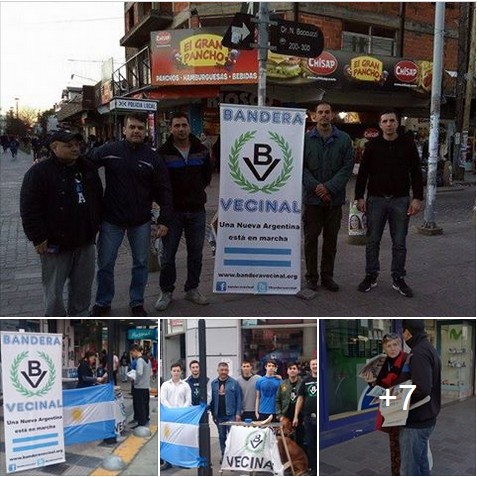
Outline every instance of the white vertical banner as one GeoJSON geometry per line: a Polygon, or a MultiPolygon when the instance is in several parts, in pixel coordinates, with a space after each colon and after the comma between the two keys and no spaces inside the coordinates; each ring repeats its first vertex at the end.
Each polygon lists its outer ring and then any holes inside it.
{"type": "Polygon", "coordinates": [[[12,473],[45,466],[65,461],[63,425],[62,394],[62,334],[56,334],[15,332],[0,332],[0,337],[2,358],[3,406],[4,416],[6,473],[12,473]]]}
{"type": "Polygon", "coordinates": [[[213,291],[217,293],[289,294],[295,294],[300,290],[301,274],[301,214],[302,172],[306,111],[302,109],[264,107],[226,104],[220,106],[221,150],[221,164],[217,243],[215,262],[213,291]]]}

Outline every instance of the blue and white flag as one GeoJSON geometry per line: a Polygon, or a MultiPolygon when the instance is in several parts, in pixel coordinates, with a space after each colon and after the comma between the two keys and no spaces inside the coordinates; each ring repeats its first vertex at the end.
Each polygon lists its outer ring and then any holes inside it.
{"type": "Polygon", "coordinates": [[[100,385],[83,388],[66,390],[63,391],[63,407],[64,433],[65,445],[69,445],[115,437],[115,402],[114,389],[112,384],[100,385]]]}
{"type": "Polygon", "coordinates": [[[160,436],[160,458],[174,465],[189,468],[196,468],[204,465],[204,459],[199,456],[199,422],[206,407],[205,403],[200,405],[181,408],[168,408],[161,405],[160,410],[161,431],[160,436]]]}

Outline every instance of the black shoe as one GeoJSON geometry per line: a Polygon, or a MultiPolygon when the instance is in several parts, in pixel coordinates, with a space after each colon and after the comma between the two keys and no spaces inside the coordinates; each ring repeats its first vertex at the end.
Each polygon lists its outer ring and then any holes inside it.
{"type": "Polygon", "coordinates": [[[367,274],[364,279],[359,285],[358,287],[358,291],[363,292],[369,292],[373,287],[374,289],[377,285],[377,277],[367,274]]]}
{"type": "Polygon", "coordinates": [[[144,317],[148,316],[147,312],[144,309],[143,305],[138,305],[131,308],[131,312],[133,317],[144,317]]]}
{"type": "Polygon", "coordinates": [[[323,277],[321,282],[323,287],[329,290],[329,291],[336,292],[339,290],[339,287],[337,283],[331,278],[327,278],[323,279],[323,277]]]}
{"type": "Polygon", "coordinates": [[[110,316],[111,308],[111,306],[103,306],[95,304],[91,310],[90,315],[90,316],[95,317],[106,317],[110,316]]]}
{"type": "Polygon", "coordinates": [[[397,291],[404,296],[409,297],[413,297],[413,293],[412,289],[408,286],[402,277],[398,277],[400,278],[394,278],[393,281],[392,288],[397,291]]]}
{"type": "Polygon", "coordinates": [[[307,280],[306,283],[306,288],[317,292],[318,288],[317,282],[311,280],[307,280]]]}

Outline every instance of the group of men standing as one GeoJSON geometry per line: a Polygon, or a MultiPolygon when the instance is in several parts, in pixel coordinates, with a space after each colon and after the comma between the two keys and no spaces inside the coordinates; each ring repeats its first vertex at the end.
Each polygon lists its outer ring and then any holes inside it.
{"type": "Polygon", "coordinates": [[[163,242],[160,285],[162,293],[156,305],[157,310],[165,310],[170,304],[176,279],[175,258],[180,239],[184,232],[188,253],[188,275],[185,285],[186,299],[203,306],[209,302],[198,290],[202,261],[202,249],[205,232],[205,189],[211,178],[210,159],[207,150],[191,132],[188,118],[185,113],[176,113],[171,117],[170,135],[166,143],[156,152],[145,142],[147,116],[135,113],[126,115],[123,128],[124,140],[92,149],[87,158],[80,155],[81,135],[65,131],[53,133],[49,143],[51,157],[33,166],[25,175],[21,189],[20,210],[24,231],[40,256],[42,268],[42,278],[47,316],[109,316],[115,292],[114,270],[119,248],[127,233],[133,261],[129,297],[132,316],[148,316],[144,306],[144,295],[147,282],[151,231],[151,207],[154,200],[160,207],[160,215],[155,233],[163,242]],[[96,239],[97,234],[97,289],[95,303],[90,312],[92,285],[95,271],[96,239]],[[68,280],[68,305],[66,310],[63,298],[63,289],[68,280]],[[102,166],[105,172],[105,191],[97,171],[102,166]]]}
{"type": "MultiPolygon", "coordinates": [[[[310,359],[310,374],[303,377],[299,376],[300,370],[298,364],[292,361],[287,367],[287,379],[283,380],[280,375],[276,374],[277,366],[274,360],[268,360],[265,365],[265,376],[252,374],[252,363],[245,359],[241,365],[241,374],[236,380],[229,375],[229,363],[219,362],[217,369],[218,376],[211,381],[207,377],[207,405],[218,430],[220,450],[223,458],[230,426],[223,423],[261,421],[273,416],[273,421],[282,421],[287,418],[296,430],[295,440],[307,452],[310,468],[310,475],[316,475],[317,448],[317,358],[310,359]]],[[[192,405],[199,405],[201,401],[199,388],[200,366],[198,361],[194,360],[189,363],[191,374],[186,380],[181,380],[182,366],[179,362],[171,365],[171,379],[163,383],[160,389],[160,403],[166,407],[186,407],[192,405]]]]}
{"type": "MultiPolygon", "coordinates": [[[[54,132],[50,140],[51,158],[33,166],[26,174],[22,185],[20,209],[24,230],[40,256],[47,316],[86,316],[90,315],[91,289],[95,271],[95,243],[97,234],[97,292],[91,316],[109,316],[115,292],[114,270],[119,248],[127,234],[133,262],[129,295],[132,316],[148,316],[144,307],[144,295],[147,282],[151,227],[151,207],[154,200],[161,208],[155,234],[164,241],[161,256],[160,294],[154,308],[165,311],[171,304],[177,276],[175,258],[183,234],[187,245],[187,278],[184,286],[185,298],[199,305],[208,305],[208,300],[199,290],[206,222],[205,208],[206,188],[212,179],[209,151],[191,132],[188,116],[180,112],[171,116],[169,139],[155,152],[145,142],[147,117],[137,113],[126,116],[123,129],[124,140],[92,149],[87,157],[80,156],[81,135],[63,131],[54,132]],[[106,187],[104,193],[97,169],[104,166],[106,187]],[[63,289],[68,280],[68,309],[63,303],[63,289]]],[[[406,238],[410,216],[419,213],[424,193],[418,151],[412,139],[398,133],[398,119],[395,111],[384,111],[378,121],[383,134],[366,145],[356,182],[355,199],[359,210],[367,214],[366,274],[357,290],[367,293],[376,286],[380,268],[379,253],[384,227],[388,221],[392,242],[391,287],[409,298],[414,294],[405,281],[406,238]],[[412,200],[408,195],[412,187],[412,200]]],[[[319,278],[323,287],[335,293],[340,289],[333,277],[338,237],[346,195],[346,185],[352,173],[354,153],[350,137],[332,124],[334,114],[330,103],[323,101],[316,107],[317,125],[305,135],[303,185],[306,286],[317,291],[319,278]],[[318,239],[321,234],[323,240],[320,270],[318,266],[318,239]]]]}

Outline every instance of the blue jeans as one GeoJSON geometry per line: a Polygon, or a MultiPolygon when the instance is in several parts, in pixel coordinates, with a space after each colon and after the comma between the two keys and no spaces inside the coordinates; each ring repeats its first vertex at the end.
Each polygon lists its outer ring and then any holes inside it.
{"type": "Polygon", "coordinates": [[[146,223],[142,225],[128,228],[122,227],[103,221],[100,232],[98,242],[98,263],[96,304],[100,306],[110,306],[114,296],[115,291],[114,284],[114,268],[119,248],[123,240],[126,231],[131,249],[133,261],[132,274],[129,292],[131,307],[142,305],[144,301],[144,293],[147,282],[148,274],[148,262],[150,242],[150,223],[146,223]]]}
{"type": "Polygon", "coordinates": [[[405,476],[418,476],[420,475],[429,476],[430,474],[428,455],[428,444],[429,438],[435,426],[424,428],[413,428],[403,427],[400,432],[400,436],[399,440],[401,459],[400,475],[405,476]]]}
{"type": "Polygon", "coordinates": [[[232,421],[234,421],[235,417],[236,416],[219,416],[214,418],[214,421],[218,427],[219,441],[221,451],[221,455],[223,456],[225,449],[226,440],[228,433],[230,429],[230,426],[220,425],[219,424],[223,422],[232,421]]]}
{"type": "Polygon", "coordinates": [[[199,284],[202,265],[202,255],[205,233],[206,218],[205,211],[198,212],[175,212],[169,225],[169,229],[167,234],[163,239],[163,246],[161,258],[160,287],[162,291],[169,292],[173,292],[177,276],[175,260],[176,255],[180,242],[182,234],[184,231],[187,251],[187,279],[185,283],[184,290],[186,291],[197,288],[199,284]]]}
{"type": "Polygon", "coordinates": [[[372,196],[367,198],[367,233],[366,256],[366,274],[377,277],[380,269],[379,258],[380,244],[382,236],[386,223],[389,222],[390,233],[392,240],[392,258],[391,273],[393,278],[404,277],[406,273],[405,269],[406,255],[407,251],[406,246],[406,238],[408,230],[409,218],[407,212],[409,205],[409,197],[392,197],[388,198],[382,197],[372,196]]]}

